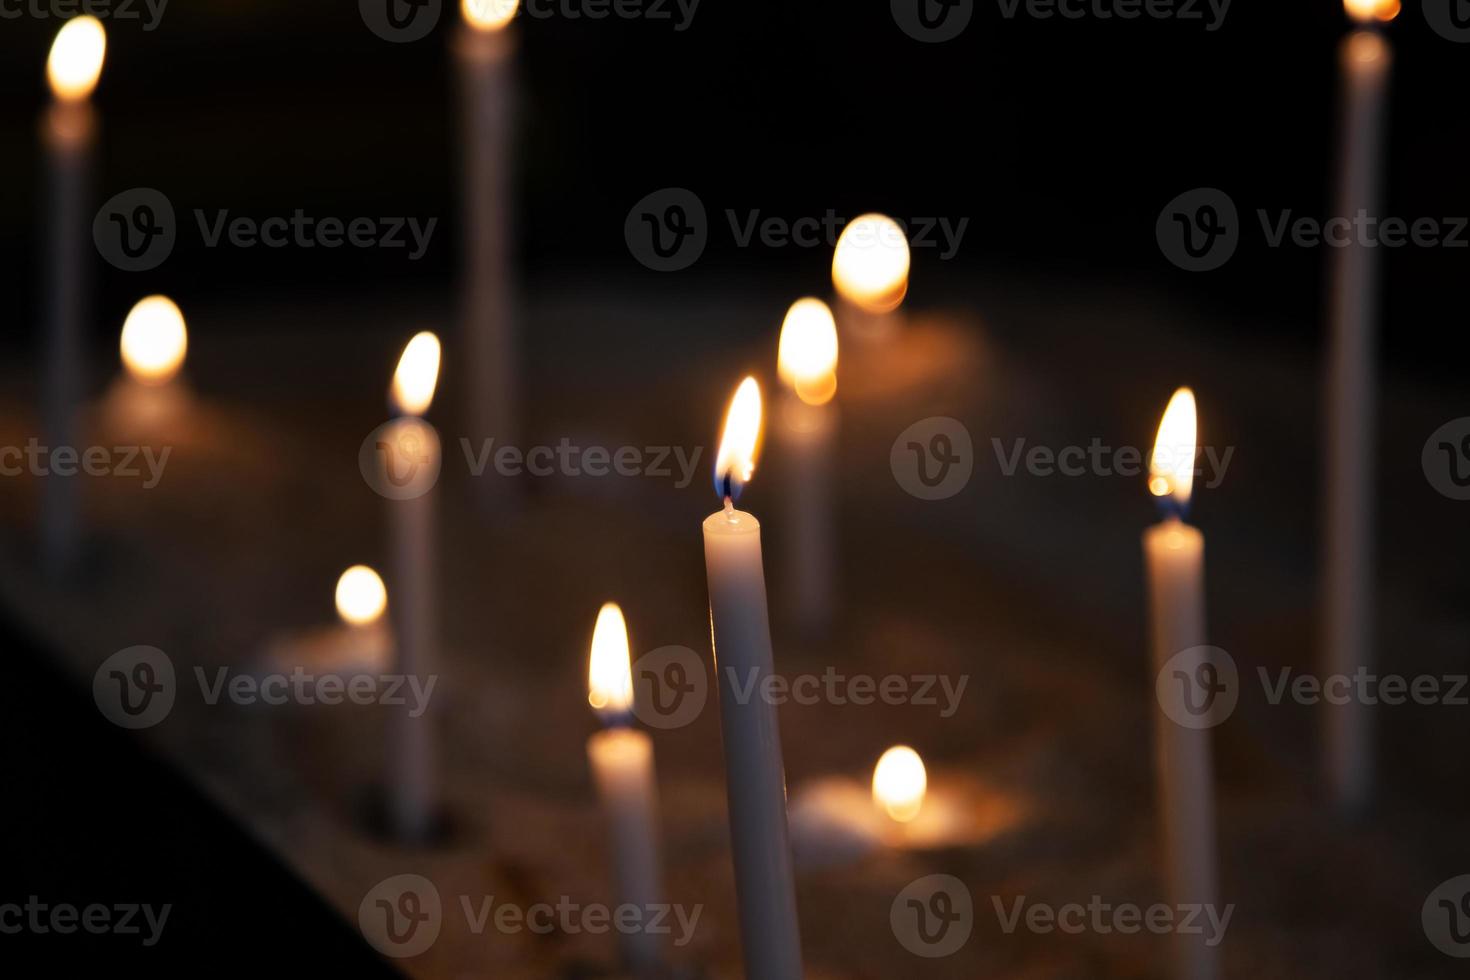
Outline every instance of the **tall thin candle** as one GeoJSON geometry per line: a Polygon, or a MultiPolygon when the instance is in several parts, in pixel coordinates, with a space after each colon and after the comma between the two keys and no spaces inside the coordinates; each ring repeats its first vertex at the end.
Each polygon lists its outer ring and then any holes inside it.
{"type": "Polygon", "coordinates": [[[754,378],[744,379],[730,404],[715,467],[716,488],[725,506],[703,522],[713,644],[717,668],[732,847],[746,976],[763,980],[800,980],[802,962],[787,814],[785,777],[775,705],[760,693],[774,674],[759,526],[754,516],[734,509],[734,500],[752,475],[761,426],[761,395],[754,378]]]}

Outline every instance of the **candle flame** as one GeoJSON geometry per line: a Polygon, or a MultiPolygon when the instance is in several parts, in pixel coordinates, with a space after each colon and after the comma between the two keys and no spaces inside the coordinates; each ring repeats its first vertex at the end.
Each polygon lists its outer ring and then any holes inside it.
{"type": "Polygon", "coordinates": [[[166,296],[155,295],[144,298],[134,305],[125,320],[120,337],[121,358],[127,370],[139,382],[149,385],[162,385],[175,376],[183,364],[187,349],[187,332],[183,316],[177,305],[166,296]]]}
{"type": "Polygon", "coordinates": [[[335,591],[335,604],[338,615],[345,623],[355,626],[369,625],[381,617],[386,607],[387,595],[384,583],[376,571],[366,565],[354,565],[345,570],[338,579],[335,591]]]}
{"type": "Polygon", "coordinates": [[[714,470],[716,489],[722,498],[735,499],[753,474],[761,432],[762,402],[759,386],[753,377],[746,377],[739,386],[729,405],[714,470]]]}
{"type": "Polygon", "coordinates": [[[475,30],[490,32],[502,30],[515,16],[519,11],[520,0],[461,0],[461,12],[466,23],[475,30]]]}
{"type": "Polygon", "coordinates": [[[910,264],[909,244],[902,228],[891,218],[878,214],[865,214],[850,222],[841,233],[835,249],[832,271],[834,286],[840,295],[868,312],[885,313],[897,309],[907,293],[910,264]]]}
{"type": "Polygon", "coordinates": [[[89,97],[97,85],[106,52],[106,35],[101,23],[95,16],[85,15],[68,20],[57,33],[49,53],[47,64],[48,82],[55,97],[64,101],[80,101],[89,97]]]}
{"type": "Polygon", "coordinates": [[[1192,490],[1197,438],[1197,418],[1195,398],[1192,391],[1185,386],[1176,391],[1169,402],[1161,421],[1150,461],[1149,491],[1156,497],[1172,496],[1175,502],[1182,506],[1188,504],[1192,490]]]}
{"type": "Polygon", "coordinates": [[[1359,23],[1365,24],[1375,21],[1386,23],[1395,19],[1401,10],[1401,0],[1344,0],[1344,6],[1349,17],[1359,23]]]}
{"type": "Polygon", "coordinates": [[[440,368],[441,348],[439,340],[432,332],[424,331],[414,336],[405,347],[399,360],[392,383],[391,402],[397,411],[406,415],[422,415],[428,410],[433,400],[440,368]]]}
{"type": "Polygon", "coordinates": [[[814,298],[803,298],[792,305],[784,320],[778,347],[778,373],[781,379],[794,390],[800,399],[810,405],[821,405],[832,399],[836,390],[836,368],[838,357],[838,338],[834,317],[826,303],[814,298]]]}
{"type": "Polygon", "coordinates": [[[607,722],[632,710],[634,698],[628,635],[623,613],[617,604],[609,602],[601,606],[593,633],[588,672],[588,702],[607,722]]]}
{"type": "Polygon", "coordinates": [[[909,747],[900,745],[888,749],[879,760],[874,771],[872,788],[874,801],[880,806],[897,822],[908,823],[917,817],[922,808],[927,790],[927,774],[922,760],[916,751],[909,747]]]}

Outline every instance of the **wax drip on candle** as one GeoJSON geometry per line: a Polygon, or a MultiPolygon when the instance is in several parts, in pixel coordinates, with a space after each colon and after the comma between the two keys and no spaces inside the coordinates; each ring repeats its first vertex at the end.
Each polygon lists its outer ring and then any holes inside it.
{"type": "Polygon", "coordinates": [[[759,386],[753,377],[746,377],[738,387],[728,409],[721,441],[714,468],[714,478],[717,495],[725,501],[727,517],[732,513],[733,503],[753,474],[761,429],[762,400],[759,386]]]}
{"type": "Polygon", "coordinates": [[[1194,474],[1197,436],[1197,417],[1195,400],[1192,390],[1183,386],[1174,393],[1161,420],[1150,462],[1149,491],[1156,499],[1164,520],[1187,520],[1194,474]]]}

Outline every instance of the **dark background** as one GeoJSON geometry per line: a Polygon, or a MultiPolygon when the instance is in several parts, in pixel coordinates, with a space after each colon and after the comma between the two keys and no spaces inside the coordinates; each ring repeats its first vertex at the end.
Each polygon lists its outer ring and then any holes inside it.
{"type": "MultiPolygon", "coordinates": [[[[794,218],[872,211],[970,220],[959,256],[941,263],[932,249],[915,252],[913,303],[962,299],[974,283],[1017,277],[1162,292],[1183,307],[1223,311],[1243,340],[1266,336],[1308,349],[1321,343],[1324,249],[1268,248],[1253,217],[1258,207],[1324,218],[1331,194],[1337,44],[1348,27],[1337,2],[1235,2],[1216,33],[1200,22],[1003,19],[995,2],[979,2],[969,30],[953,42],[925,46],[902,34],[884,2],[759,4],[704,0],[687,32],[668,22],[523,18],[517,25],[521,87],[516,243],[531,297],[563,276],[603,275],[646,290],[696,290],[712,277],[743,274],[806,293],[825,288],[829,249],[735,247],[724,210],[794,218]],[[709,250],[693,270],[664,276],[639,267],[623,245],[623,220],[634,201],[663,186],[686,186],[702,197],[714,223],[709,250]],[[1221,271],[1191,275],[1168,264],[1153,238],[1157,213],[1178,192],[1208,184],[1230,193],[1248,224],[1239,252],[1221,271]]],[[[455,75],[449,52],[453,5],[427,40],[393,45],[368,32],[351,0],[171,0],[156,31],[108,20],[109,57],[95,101],[103,123],[96,200],[136,185],[163,189],[185,223],[193,207],[263,218],[274,215],[440,217],[432,248],[419,263],[384,250],[204,249],[190,227],[162,268],[140,275],[98,266],[94,343],[110,347],[129,305],[144,293],[166,292],[181,302],[329,297],[365,286],[449,292],[456,262],[455,75]]],[[[43,890],[50,900],[173,902],[167,942],[147,954],[114,943],[26,939],[41,955],[179,964],[209,950],[211,973],[330,961],[361,977],[374,961],[352,932],[240,832],[230,830],[203,799],[107,724],[18,637],[6,638],[19,681],[3,692],[10,823],[1,864],[17,895],[43,890]],[[282,926],[278,942],[247,944],[265,913],[282,926]],[[130,798],[167,801],[146,813],[129,808],[130,798]]],[[[1457,103],[1470,50],[1434,35],[1413,3],[1387,31],[1396,48],[1385,213],[1411,218],[1467,215],[1466,132],[1457,103]]],[[[6,271],[6,340],[13,357],[31,357],[39,312],[42,167],[36,127],[47,102],[43,68],[56,19],[1,20],[0,264],[6,271]]],[[[1404,248],[1385,252],[1383,342],[1389,367],[1453,378],[1470,347],[1460,327],[1465,250],[1404,248]]]]}

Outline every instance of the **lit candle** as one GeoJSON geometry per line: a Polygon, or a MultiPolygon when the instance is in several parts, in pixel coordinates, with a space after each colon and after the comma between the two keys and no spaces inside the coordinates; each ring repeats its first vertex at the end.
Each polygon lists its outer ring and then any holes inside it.
{"type": "MultiPolygon", "coordinates": [[[[465,370],[466,416],[476,439],[495,438],[498,443],[517,443],[516,392],[517,342],[514,327],[514,294],[510,264],[511,178],[510,144],[516,96],[514,62],[516,39],[509,25],[519,9],[519,0],[461,0],[462,25],[455,44],[461,84],[463,161],[462,188],[464,214],[463,265],[461,272],[461,316],[465,370]]],[[[513,481],[482,481],[485,485],[503,490],[513,485],[513,481]]]]}
{"type": "MultiPolygon", "coordinates": [[[[1331,329],[1327,381],[1327,436],[1325,485],[1323,635],[1326,673],[1347,675],[1373,667],[1373,488],[1376,386],[1374,371],[1379,250],[1356,241],[1331,251],[1330,306],[1331,329]]],[[[1392,60],[1391,46],[1370,24],[1392,20],[1399,10],[1399,0],[1345,0],[1347,11],[1359,26],[1344,39],[1340,50],[1342,95],[1337,216],[1352,219],[1360,210],[1378,218],[1385,105],[1392,60]]],[[[1327,786],[1335,802],[1347,812],[1357,812],[1367,803],[1372,781],[1372,717],[1366,705],[1355,702],[1323,709],[1327,786]]]]}
{"type": "Polygon", "coordinates": [[[119,347],[124,374],[109,391],[105,414],[115,431],[133,438],[162,437],[169,440],[178,433],[176,428],[188,398],[180,373],[187,353],[188,335],[184,318],[178,306],[166,296],[152,295],[138,301],[126,317],[120,336],[119,347]]]}
{"type": "Polygon", "coordinates": [[[879,339],[891,335],[897,328],[899,320],[898,310],[907,293],[911,260],[909,245],[903,229],[891,218],[878,214],[865,214],[851,221],[840,235],[834,252],[832,278],[839,300],[840,320],[850,335],[866,339],[879,339]]]}
{"type": "MultiPolygon", "coordinates": [[[[662,904],[657,836],[658,803],[652,742],[648,735],[631,727],[634,696],[628,638],[623,614],[617,605],[609,602],[601,608],[594,631],[589,662],[588,699],[606,728],[589,739],[587,746],[588,759],[609,826],[619,901],[646,911],[662,904]]],[[[660,937],[647,929],[622,934],[623,950],[629,969],[639,978],[660,977],[664,958],[660,937]]]]}
{"type": "MultiPolygon", "coordinates": [[[[436,538],[435,495],[427,490],[388,501],[392,585],[396,611],[393,618],[399,673],[426,681],[436,667],[436,622],[435,605],[436,538]]],[[[440,446],[432,427],[420,417],[431,405],[438,380],[441,351],[436,335],[421,331],[405,346],[394,375],[389,403],[399,416],[381,435],[382,462],[390,479],[399,481],[438,471],[440,446]]],[[[423,711],[416,719],[405,709],[394,712],[390,749],[389,814],[393,828],[405,841],[421,843],[432,835],[435,818],[435,760],[431,711],[423,711]]]]}
{"type": "Polygon", "coordinates": [[[719,686],[730,826],[746,976],[767,980],[799,980],[802,974],[799,930],[786,806],[785,780],[776,707],[761,691],[774,675],[759,527],[754,516],[734,509],[734,499],[752,475],[761,426],[761,395],[754,378],[744,379],[729,406],[715,468],[716,487],[725,507],[703,521],[703,530],[713,642],[719,686]]]}
{"type": "Polygon", "coordinates": [[[875,766],[872,783],[872,792],[875,805],[888,817],[887,836],[890,842],[901,842],[905,837],[906,828],[917,818],[922,810],[928,785],[927,773],[922,760],[916,751],[907,746],[899,745],[886,751],[875,766]]]}
{"type": "MultiPolygon", "coordinates": [[[[48,81],[53,97],[42,127],[48,183],[46,330],[44,339],[43,438],[50,447],[75,446],[75,416],[80,398],[80,345],[89,287],[87,267],[91,166],[97,121],[89,99],[100,77],[106,48],[105,32],[96,17],[82,16],[66,21],[54,40],[47,62],[48,81]]],[[[42,499],[41,535],[43,564],[52,575],[63,572],[74,556],[77,540],[77,480],[63,478],[47,479],[42,499]]]]}
{"type": "Polygon", "coordinates": [[[835,537],[831,477],[837,422],[836,406],[830,404],[836,391],[837,331],[831,310],[819,299],[805,298],[792,305],[784,321],[778,346],[778,373],[786,388],[779,402],[777,431],[785,454],[790,483],[785,494],[788,522],[785,538],[786,565],[799,621],[805,631],[823,633],[829,624],[835,592],[835,537]]]}
{"type": "MultiPolygon", "coordinates": [[[[1197,436],[1195,399],[1190,389],[1180,388],[1172,397],[1161,421],[1151,463],[1149,487],[1168,516],[1145,531],[1143,539],[1150,603],[1154,672],[1156,676],[1178,653],[1198,650],[1205,642],[1203,535],[1183,520],[1191,497],[1197,436]]],[[[1171,903],[1214,906],[1216,897],[1215,810],[1209,727],[1185,727],[1164,714],[1160,702],[1155,723],[1159,803],[1162,811],[1165,881],[1171,903]]],[[[1204,943],[1202,936],[1176,934],[1173,975],[1181,980],[1212,980],[1219,974],[1216,951],[1204,943]]]]}
{"type": "Polygon", "coordinates": [[[388,637],[382,625],[382,617],[387,605],[386,587],[377,572],[369,566],[355,565],[345,570],[338,579],[334,593],[335,607],[346,631],[346,648],[342,659],[369,671],[381,668],[388,645],[388,637]]]}

